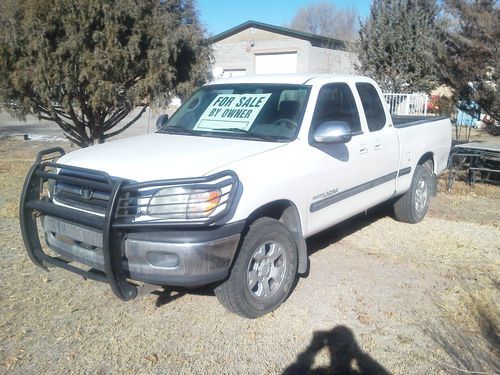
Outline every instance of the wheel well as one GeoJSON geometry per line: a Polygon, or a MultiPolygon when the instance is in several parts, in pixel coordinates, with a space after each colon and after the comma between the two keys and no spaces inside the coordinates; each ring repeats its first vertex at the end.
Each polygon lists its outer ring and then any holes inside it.
{"type": "Polygon", "coordinates": [[[424,165],[425,163],[430,161],[431,165],[431,169],[433,173],[435,172],[434,169],[435,164],[434,161],[434,155],[432,152],[428,152],[422,156],[419,160],[417,164],[418,165],[424,165]]]}
{"type": "Polygon", "coordinates": [[[297,208],[294,203],[288,200],[280,200],[271,202],[257,209],[247,219],[248,226],[256,220],[262,217],[269,217],[278,220],[289,229],[293,236],[298,250],[298,257],[299,261],[298,270],[299,274],[303,274],[307,272],[308,264],[307,248],[305,240],[303,236],[300,216],[297,208]]]}
{"type": "Polygon", "coordinates": [[[248,223],[250,224],[259,218],[264,217],[268,217],[273,218],[279,221],[281,217],[286,208],[290,206],[292,203],[286,200],[278,200],[280,201],[275,201],[267,204],[255,210],[248,218],[248,223]]]}

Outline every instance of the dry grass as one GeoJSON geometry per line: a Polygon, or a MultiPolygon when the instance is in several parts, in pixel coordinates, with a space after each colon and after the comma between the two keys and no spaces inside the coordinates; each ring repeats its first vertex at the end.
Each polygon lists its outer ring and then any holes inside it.
{"type": "Polygon", "coordinates": [[[19,206],[17,201],[8,201],[8,202],[0,206],[0,217],[9,218],[15,218],[17,219],[19,217],[18,212],[19,214],[19,206]]]}
{"type": "MultiPolygon", "coordinates": [[[[5,160],[0,160],[0,176],[3,176],[1,183],[9,183],[9,179],[19,177],[25,176],[26,172],[33,163],[33,159],[29,160],[30,159],[5,160]]],[[[0,185],[0,188],[3,188],[3,185],[0,185]]]]}
{"type": "Polygon", "coordinates": [[[473,185],[468,184],[464,181],[455,181],[453,184],[452,191],[448,193],[447,186],[447,175],[443,175],[438,181],[438,191],[443,194],[457,196],[470,196],[474,197],[481,196],[500,199],[499,191],[497,186],[491,184],[483,183],[477,183],[473,185]]]}
{"type": "Polygon", "coordinates": [[[28,170],[33,162],[23,159],[14,161],[10,160],[0,160],[0,190],[2,193],[0,197],[0,217],[17,218],[17,216],[19,197],[24,179],[28,170]]]}
{"type": "Polygon", "coordinates": [[[448,190],[448,173],[443,174],[438,181],[438,192],[440,192],[448,195],[463,196],[485,196],[492,197],[492,194],[496,194],[498,196],[495,198],[500,198],[498,195],[498,190],[496,189],[496,185],[480,181],[473,184],[469,184],[468,179],[467,172],[464,168],[458,175],[454,181],[452,185],[451,191],[448,190]]]}
{"type": "Polygon", "coordinates": [[[500,187],[494,185],[483,183],[478,183],[472,186],[462,181],[456,181],[451,192],[447,192],[445,178],[439,179],[439,190],[438,199],[433,201],[430,208],[430,213],[444,219],[460,222],[465,221],[500,228],[500,187]]]}
{"type": "Polygon", "coordinates": [[[488,374],[500,374],[500,323],[498,282],[493,281],[482,289],[468,290],[461,287],[457,287],[449,291],[438,305],[442,313],[443,323],[439,325],[433,324],[432,329],[428,331],[429,335],[438,345],[441,350],[446,353],[451,362],[442,362],[443,369],[450,371],[451,369],[461,372],[488,374]]]}
{"type": "MultiPolygon", "coordinates": [[[[37,152],[42,149],[55,146],[55,144],[48,144],[45,142],[26,142],[22,140],[10,138],[0,140],[0,217],[9,218],[18,218],[18,203],[24,180],[27,172],[33,163],[37,152]]],[[[67,147],[69,145],[63,144],[67,147]]]]}
{"type": "Polygon", "coordinates": [[[484,288],[475,290],[468,290],[461,287],[457,287],[452,289],[442,302],[438,304],[442,311],[444,317],[454,324],[461,326],[465,330],[470,332],[489,331],[488,336],[496,336],[495,343],[498,344],[499,331],[500,327],[499,296],[498,288],[492,280],[491,285],[486,285],[484,288]],[[485,330],[485,322],[491,322],[488,326],[492,329],[485,330]]]}

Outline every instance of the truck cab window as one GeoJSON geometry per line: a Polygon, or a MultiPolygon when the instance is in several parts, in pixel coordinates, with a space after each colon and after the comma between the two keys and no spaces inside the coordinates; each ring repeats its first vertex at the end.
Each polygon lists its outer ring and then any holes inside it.
{"type": "Polygon", "coordinates": [[[202,136],[226,138],[234,138],[282,142],[292,140],[297,136],[309,95],[310,88],[304,85],[290,84],[282,84],[236,83],[238,84],[208,85],[203,87],[194,94],[187,102],[178,109],[166,124],[158,132],[181,134],[193,136],[202,136]]]}
{"type": "Polygon", "coordinates": [[[359,133],[361,130],[361,126],[358,112],[354,98],[350,88],[346,83],[334,83],[323,86],[319,93],[314,114],[311,130],[313,131],[321,124],[327,121],[343,121],[349,124],[352,133],[359,133]]]}
{"type": "Polygon", "coordinates": [[[385,112],[379,97],[378,93],[373,85],[369,83],[357,83],[356,85],[363,107],[365,114],[368,127],[371,132],[381,130],[385,126],[386,122],[386,117],[385,112]]]}

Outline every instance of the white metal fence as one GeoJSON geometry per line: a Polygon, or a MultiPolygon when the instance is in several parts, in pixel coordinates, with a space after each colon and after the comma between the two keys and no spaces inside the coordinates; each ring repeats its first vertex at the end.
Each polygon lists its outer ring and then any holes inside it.
{"type": "Polygon", "coordinates": [[[427,115],[427,109],[429,100],[428,95],[420,93],[405,94],[401,93],[383,93],[385,99],[388,104],[389,108],[391,114],[396,115],[427,115]]]}

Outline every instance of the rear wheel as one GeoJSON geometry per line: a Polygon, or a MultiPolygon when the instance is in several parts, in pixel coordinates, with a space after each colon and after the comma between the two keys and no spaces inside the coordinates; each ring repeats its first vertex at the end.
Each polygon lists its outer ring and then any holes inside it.
{"type": "Polygon", "coordinates": [[[417,165],[410,188],[407,192],[396,201],[394,205],[394,211],[396,219],[399,221],[410,223],[418,223],[424,218],[428,210],[431,193],[432,173],[431,166],[428,162],[422,165],[417,165]]]}
{"type": "Polygon", "coordinates": [[[228,310],[247,318],[256,318],[277,308],[288,296],[292,290],[297,276],[297,268],[298,262],[297,249],[291,233],[285,226],[275,219],[267,218],[260,218],[251,225],[249,230],[243,241],[240,251],[228,279],[216,288],[215,292],[219,300],[228,310]]]}

